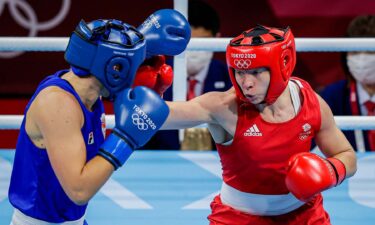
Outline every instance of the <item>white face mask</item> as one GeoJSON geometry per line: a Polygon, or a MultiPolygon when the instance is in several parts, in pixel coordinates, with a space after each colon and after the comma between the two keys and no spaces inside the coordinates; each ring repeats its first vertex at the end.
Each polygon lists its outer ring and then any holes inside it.
{"type": "Polygon", "coordinates": [[[375,84],[375,54],[367,53],[356,53],[358,54],[347,55],[347,63],[349,70],[355,79],[359,82],[363,84],[375,84]]]}
{"type": "Polygon", "coordinates": [[[186,51],[187,67],[187,71],[189,75],[194,75],[201,71],[203,68],[209,64],[213,56],[213,52],[203,51],[188,51],[187,53],[186,51]]]}

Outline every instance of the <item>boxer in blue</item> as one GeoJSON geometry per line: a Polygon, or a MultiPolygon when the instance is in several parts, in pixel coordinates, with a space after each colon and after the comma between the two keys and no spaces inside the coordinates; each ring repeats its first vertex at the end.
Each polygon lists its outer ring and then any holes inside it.
{"type": "Polygon", "coordinates": [[[16,225],[66,224],[73,225],[87,224],[84,217],[87,205],[90,200],[116,169],[122,166],[135,149],[145,144],[164,122],[169,112],[168,107],[158,94],[145,87],[131,88],[138,69],[144,60],[159,54],[176,55],[185,50],[190,38],[190,28],[185,18],[177,11],[165,9],[155,12],[137,29],[118,20],[96,20],[89,23],[80,22],[71,36],[65,54],[65,59],[71,66],[71,70],[61,70],[43,80],[25,109],[25,116],[20,129],[9,191],[9,201],[15,208],[11,224],[16,225]],[[100,96],[107,97],[114,101],[115,119],[115,127],[111,135],[105,139],[105,119],[103,106],[100,96]],[[144,123],[140,123],[139,117],[144,119],[144,123]]]}

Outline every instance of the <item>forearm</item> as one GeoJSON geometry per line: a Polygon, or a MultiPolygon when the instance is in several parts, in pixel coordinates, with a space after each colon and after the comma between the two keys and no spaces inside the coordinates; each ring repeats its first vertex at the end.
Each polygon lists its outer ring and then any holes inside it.
{"type": "Polygon", "coordinates": [[[68,196],[72,201],[78,205],[83,205],[87,203],[98,191],[105,183],[109,178],[114,171],[114,167],[106,160],[100,156],[97,156],[82,166],[80,170],[77,170],[77,174],[71,176],[70,184],[63,185],[64,189],[68,196]]]}
{"type": "Polygon", "coordinates": [[[356,171],[356,156],[355,152],[353,148],[343,133],[336,125],[334,120],[333,115],[327,103],[317,95],[320,102],[321,110],[321,119],[322,117],[321,128],[315,138],[317,144],[322,151],[326,157],[332,157],[336,158],[342,162],[345,167],[346,177],[352,177],[356,171]]]}
{"type": "Polygon", "coordinates": [[[346,172],[346,178],[348,178],[354,175],[357,169],[357,163],[356,154],[353,149],[349,149],[345,151],[340,152],[332,157],[339,159],[345,166],[346,172]]]}
{"type": "Polygon", "coordinates": [[[356,165],[357,161],[356,158],[356,154],[354,150],[343,134],[339,129],[336,128],[332,131],[326,132],[322,134],[321,132],[316,138],[316,142],[323,153],[327,158],[332,158],[330,157],[336,158],[342,162],[345,166],[346,178],[353,176],[356,171],[356,165]],[[333,141],[329,142],[323,141],[329,138],[333,141]]]}

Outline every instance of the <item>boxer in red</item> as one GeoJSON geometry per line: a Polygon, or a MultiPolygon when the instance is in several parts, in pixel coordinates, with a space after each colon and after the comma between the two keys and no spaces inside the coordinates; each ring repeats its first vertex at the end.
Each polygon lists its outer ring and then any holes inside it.
{"type": "Polygon", "coordinates": [[[356,154],[343,134],[337,127],[330,109],[324,101],[312,89],[306,81],[291,76],[296,63],[296,52],[293,34],[289,28],[283,29],[267,27],[259,25],[244,32],[229,42],[226,53],[226,59],[233,88],[225,92],[210,92],[186,102],[168,102],[170,114],[162,129],[176,129],[192,127],[206,122],[216,143],[223,170],[223,181],[220,195],[216,196],[211,204],[212,211],[208,218],[211,225],[261,225],[284,224],[301,225],[305,224],[324,225],[330,224],[329,216],[323,207],[321,191],[338,186],[344,179],[353,175],[356,170],[356,154]],[[309,152],[313,137],[321,150],[323,157],[309,152]]]}

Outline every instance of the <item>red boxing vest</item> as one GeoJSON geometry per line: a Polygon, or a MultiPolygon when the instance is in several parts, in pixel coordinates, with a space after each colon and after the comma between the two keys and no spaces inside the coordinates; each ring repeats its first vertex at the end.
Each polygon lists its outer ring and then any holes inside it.
{"type": "Polygon", "coordinates": [[[321,124],[321,118],[320,107],[317,96],[309,84],[305,81],[294,77],[290,79],[298,84],[300,89],[302,102],[300,110],[294,118],[288,121],[280,123],[270,123],[262,119],[258,110],[251,105],[239,101],[237,106],[238,112],[238,117],[236,129],[232,144],[228,146],[216,144],[221,161],[223,170],[223,178],[224,182],[234,188],[243,192],[259,194],[285,194],[289,193],[285,184],[285,180],[287,161],[291,156],[297,153],[310,151],[312,139],[320,128],[321,124]]]}

